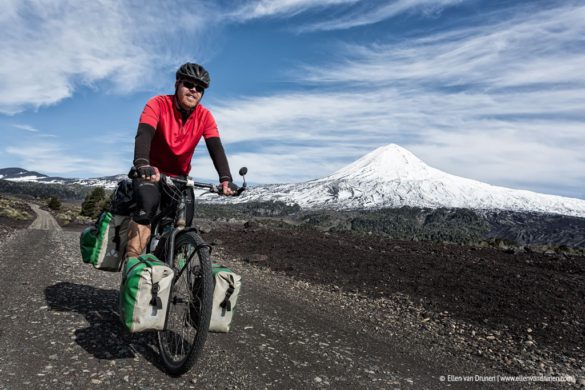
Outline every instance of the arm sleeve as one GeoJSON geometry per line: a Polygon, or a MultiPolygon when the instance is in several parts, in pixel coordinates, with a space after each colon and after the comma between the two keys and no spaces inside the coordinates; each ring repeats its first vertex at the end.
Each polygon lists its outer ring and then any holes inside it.
{"type": "Polygon", "coordinates": [[[226,155],[220,139],[219,137],[214,137],[212,138],[206,138],[205,140],[207,148],[216,170],[218,173],[220,182],[228,181],[232,182],[232,177],[226,155]]]}
{"type": "Polygon", "coordinates": [[[151,143],[159,121],[160,115],[160,104],[156,96],[147,102],[140,117],[137,133],[135,139],[134,166],[138,167],[150,164],[150,153],[151,143]]]}
{"type": "Polygon", "coordinates": [[[155,132],[155,128],[148,124],[144,123],[139,123],[137,133],[135,140],[134,160],[133,162],[135,167],[138,167],[146,165],[150,165],[150,159],[149,159],[152,140],[155,132]]]}

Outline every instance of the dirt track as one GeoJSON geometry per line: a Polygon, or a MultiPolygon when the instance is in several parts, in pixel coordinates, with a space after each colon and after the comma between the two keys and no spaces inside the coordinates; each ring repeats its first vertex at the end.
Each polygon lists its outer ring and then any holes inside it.
{"type": "Polygon", "coordinates": [[[58,231],[62,229],[59,225],[49,212],[41,209],[38,205],[34,204],[30,204],[30,206],[37,216],[37,218],[33,221],[29,227],[29,229],[44,230],[53,230],[58,231]]]}
{"type": "MultiPolygon", "coordinates": [[[[223,226],[204,236],[209,239],[222,235],[224,243],[216,247],[214,256],[243,275],[244,285],[231,334],[211,334],[206,346],[204,356],[191,372],[180,378],[169,378],[160,367],[157,348],[151,334],[129,335],[120,326],[117,307],[119,275],[97,271],[80,262],[78,250],[78,232],[47,230],[20,230],[0,244],[0,281],[4,289],[5,311],[0,317],[0,389],[50,388],[124,388],[285,389],[327,388],[338,389],[389,389],[502,388],[501,384],[487,381],[469,383],[440,381],[443,375],[487,377],[517,373],[495,365],[491,360],[466,354],[444,342],[455,337],[431,332],[435,319],[422,322],[407,296],[402,300],[371,299],[358,294],[343,293],[347,286],[305,282],[313,269],[311,257],[295,269],[308,272],[294,279],[287,275],[295,266],[272,266],[279,272],[250,265],[234,254],[236,245],[256,241],[255,253],[263,252],[263,246],[278,247],[270,233],[226,231],[223,226]]],[[[569,385],[532,383],[530,388],[563,388],[569,385]]],[[[508,382],[505,388],[526,388],[508,382]]],[[[297,264],[305,259],[294,255],[297,264]]],[[[264,260],[245,254],[248,259],[264,260]]],[[[285,251],[293,248],[283,245],[285,251]]]]}

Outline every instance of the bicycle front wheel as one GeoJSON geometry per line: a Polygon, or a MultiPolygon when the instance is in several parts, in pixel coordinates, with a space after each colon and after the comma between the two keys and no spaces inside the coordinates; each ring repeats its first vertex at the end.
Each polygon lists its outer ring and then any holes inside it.
{"type": "Polygon", "coordinates": [[[212,275],[209,248],[199,236],[192,232],[179,234],[174,245],[174,256],[172,265],[178,276],[174,282],[168,307],[166,329],[158,332],[159,347],[163,363],[171,375],[180,375],[188,371],[195,363],[203,349],[208,333],[212,304],[212,275]]]}

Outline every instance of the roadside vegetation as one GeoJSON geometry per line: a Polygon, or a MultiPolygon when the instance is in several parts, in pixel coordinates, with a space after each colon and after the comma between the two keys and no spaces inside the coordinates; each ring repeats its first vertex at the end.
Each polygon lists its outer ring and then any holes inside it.
{"type": "Polygon", "coordinates": [[[96,187],[86,196],[81,206],[80,215],[86,217],[93,218],[97,218],[102,211],[109,209],[110,203],[109,194],[107,194],[105,189],[101,187],[96,187]]]}
{"type": "Polygon", "coordinates": [[[26,202],[19,200],[10,198],[0,195],[0,217],[11,219],[19,221],[32,221],[35,215],[31,208],[30,208],[26,202]]]}
{"type": "Polygon", "coordinates": [[[48,211],[52,213],[60,226],[75,228],[89,225],[95,222],[101,211],[106,210],[109,206],[109,197],[110,193],[101,187],[96,187],[86,194],[82,202],[78,201],[64,200],[57,197],[53,196],[46,200],[45,205],[48,211]]]}
{"type": "Polygon", "coordinates": [[[10,196],[0,195],[0,241],[4,240],[4,238],[12,233],[16,229],[27,228],[34,219],[36,215],[25,201],[20,200],[10,196]]]}
{"type": "Polygon", "coordinates": [[[54,211],[58,211],[60,210],[62,206],[62,202],[57,198],[56,197],[52,197],[47,201],[47,205],[49,208],[50,209],[54,211]]]}
{"type": "Polygon", "coordinates": [[[95,220],[89,217],[81,215],[81,206],[78,201],[77,203],[71,202],[63,202],[61,208],[58,210],[49,210],[53,215],[61,227],[72,227],[85,226],[93,223],[95,220]]]}

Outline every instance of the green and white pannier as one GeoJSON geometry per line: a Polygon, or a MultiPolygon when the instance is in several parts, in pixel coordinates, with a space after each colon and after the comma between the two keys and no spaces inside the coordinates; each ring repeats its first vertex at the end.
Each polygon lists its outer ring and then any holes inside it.
{"type": "Polygon", "coordinates": [[[83,230],[80,239],[80,245],[83,262],[92,264],[94,268],[107,271],[119,271],[123,260],[126,254],[126,250],[128,237],[128,225],[130,217],[119,215],[114,215],[109,212],[102,212],[96,224],[83,230]]]}
{"type": "Polygon", "coordinates": [[[233,317],[233,312],[236,305],[241,287],[241,277],[228,268],[217,264],[213,264],[212,268],[214,283],[213,301],[212,312],[209,330],[213,332],[227,333],[230,329],[230,325],[233,317]]]}
{"type": "Polygon", "coordinates": [[[120,317],[126,328],[132,333],[153,330],[164,330],[166,317],[174,273],[168,265],[160,261],[153,254],[146,254],[136,258],[129,258],[124,266],[120,291],[120,317]]]}

